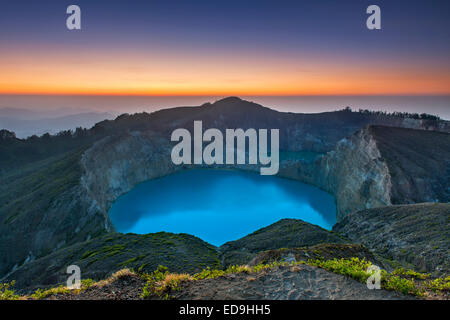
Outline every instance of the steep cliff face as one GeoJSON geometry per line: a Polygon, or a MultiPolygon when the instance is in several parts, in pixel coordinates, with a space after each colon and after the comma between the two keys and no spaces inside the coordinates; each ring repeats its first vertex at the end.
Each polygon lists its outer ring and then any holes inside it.
{"type": "Polygon", "coordinates": [[[300,168],[300,175],[309,182],[329,192],[335,196],[337,205],[337,219],[339,220],[348,213],[353,211],[386,205],[390,205],[391,178],[388,167],[382,158],[375,139],[371,134],[369,129],[366,128],[349,137],[342,140],[338,143],[335,149],[320,159],[312,165],[307,165],[300,168]]]}
{"type": "Polygon", "coordinates": [[[120,135],[107,137],[99,141],[84,153],[81,159],[81,164],[83,168],[83,174],[80,180],[82,186],[86,191],[91,200],[92,204],[97,207],[103,212],[109,223],[108,212],[111,205],[117,198],[130,190],[137,184],[152,179],[167,175],[179,169],[172,162],[170,156],[171,148],[168,140],[150,131],[135,131],[120,135]]]}
{"type": "Polygon", "coordinates": [[[444,202],[450,201],[450,134],[439,132],[379,126],[368,126],[349,137],[341,140],[337,145],[335,149],[312,163],[299,162],[283,168],[282,175],[291,176],[319,187],[331,193],[336,197],[337,207],[337,220],[341,221],[348,213],[356,211],[394,204],[404,204],[435,201],[444,202]]]}
{"type": "MultiPolygon", "coordinates": [[[[335,196],[338,210],[337,215],[338,221],[351,212],[394,204],[401,204],[436,201],[445,202],[450,201],[449,183],[450,179],[450,133],[379,126],[368,126],[338,142],[335,149],[314,162],[296,161],[281,164],[280,175],[289,178],[294,178],[319,187],[335,196]]],[[[81,163],[84,169],[81,183],[91,198],[93,205],[98,206],[107,218],[107,212],[114,201],[137,184],[147,180],[164,176],[183,168],[173,164],[170,158],[171,144],[165,136],[149,131],[135,131],[121,135],[108,137],[98,142],[84,153],[81,163]]],[[[228,167],[249,170],[258,170],[256,166],[237,165],[228,167]]]]}

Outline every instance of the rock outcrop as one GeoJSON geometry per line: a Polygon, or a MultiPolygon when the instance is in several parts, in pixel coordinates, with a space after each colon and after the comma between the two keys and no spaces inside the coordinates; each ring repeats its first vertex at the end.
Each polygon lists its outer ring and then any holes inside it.
{"type": "Polygon", "coordinates": [[[100,211],[104,214],[110,228],[113,226],[109,224],[108,212],[109,208],[116,199],[130,190],[139,183],[152,179],[167,175],[175,171],[181,169],[173,164],[170,157],[171,147],[168,140],[151,131],[134,131],[115,136],[109,136],[97,142],[82,155],[81,162],[83,173],[81,180],[81,185],[86,191],[91,200],[93,205],[98,207],[100,211]]]}
{"type": "Polygon", "coordinates": [[[323,157],[315,164],[305,167],[301,167],[300,177],[305,177],[307,181],[329,192],[335,196],[337,205],[337,219],[340,220],[346,213],[365,208],[377,207],[390,204],[390,198],[391,178],[388,167],[382,158],[375,139],[371,133],[368,127],[339,142],[335,149],[323,157]]]}

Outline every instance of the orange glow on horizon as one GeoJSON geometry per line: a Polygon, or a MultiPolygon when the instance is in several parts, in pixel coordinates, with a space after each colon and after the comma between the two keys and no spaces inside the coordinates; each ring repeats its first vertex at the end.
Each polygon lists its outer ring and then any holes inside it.
{"type": "Polygon", "coordinates": [[[313,55],[307,55],[299,57],[286,57],[221,53],[200,55],[187,52],[182,54],[162,52],[128,51],[124,50],[106,54],[102,51],[82,51],[76,54],[62,50],[34,52],[28,55],[26,50],[20,51],[11,50],[0,53],[0,94],[74,95],[169,96],[226,96],[230,95],[253,96],[347,95],[450,95],[450,68],[437,65],[424,66],[416,62],[407,61],[403,63],[388,61],[368,64],[364,61],[354,61],[348,57],[333,58],[313,55]]]}
{"type": "Polygon", "coordinates": [[[157,97],[191,97],[228,96],[255,96],[282,97],[321,96],[445,96],[450,95],[450,92],[399,92],[395,91],[385,92],[359,92],[357,93],[352,91],[344,92],[303,92],[274,92],[260,91],[262,92],[252,91],[237,90],[233,91],[214,91],[208,92],[204,91],[194,92],[196,91],[178,92],[160,92],[156,93],[152,92],[130,91],[124,91],[120,92],[114,91],[97,91],[95,92],[86,90],[84,91],[57,91],[53,90],[43,91],[0,91],[0,95],[45,96],[113,96],[124,97],[128,96],[157,97]]]}

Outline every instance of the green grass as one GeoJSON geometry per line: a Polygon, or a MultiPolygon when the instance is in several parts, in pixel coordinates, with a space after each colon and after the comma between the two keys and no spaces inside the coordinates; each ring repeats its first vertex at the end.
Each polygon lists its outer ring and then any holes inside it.
{"type": "Polygon", "coordinates": [[[421,273],[411,270],[407,270],[404,268],[398,268],[392,272],[392,275],[397,275],[402,276],[409,277],[413,279],[417,279],[424,280],[430,278],[430,275],[425,273],[421,273]]]}
{"type": "Polygon", "coordinates": [[[36,165],[35,169],[28,174],[23,176],[19,173],[1,181],[0,191],[3,191],[0,196],[0,217],[9,225],[19,218],[26,219],[30,212],[44,212],[48,210],[55,199],[63,193],[73,187],[77,185],[81,176],[81,169],[79,160],[83,151],[74,151],[66,154],[57,158],[43,166],[36,165]]]}
{"type": "Polygon", "coordinates": [[[450,276],[449,276],[445,278],[439,278],[432,280],[430,280],[426,281],[426,287],[428,288],[435,293],[448,292],[450,291],[450,276]]]}
{"type": "Polygon", "coordinates": [[[309,260],[308,263],[310,265],[319,267],[332,272],[350,277],[361,282],[365,282],[373,273],[367,272],[368,268],[373,264],[365,259],[353,258],[350,259],[343,259],[321,260],[309,260]]]}
{"type": "Polygon", "coordinates": [[[44,299],[53,295],[60,294],[78,294],[94,285],[96,283],[91,279],[86,279],[81,281],[81,284],[80,289],[69,289],[68,287],[61,285],[58,287],[45,290],[41,289],[37,289],[31,296],[31,298],[37,300],[44,299]]]}
{"type": "Polygon", "coordinates": [[[122,253],[126,248],[126,244],[117,244],[109,246],[105,246],[98,250],[92,251],[89,250],[84,253],[81,257],[81,259],[86,259],[91,258],[100,254],[106,254],[106,257],[108,257],[116,255],[122,253]]]}
{"type": "MultiPolygon", "coordinates": [[[[432,291],[436,293],[442,293],[449,290],[450,286],[450,277],[445,278],[439,278],[428,281],[422,281],[428,279],[431,275],[416,272],[412,270],[407,270],[403,268],[394,270],[391,274],[381,268],[381,288],[394,291],[417,296],[424,296],[426,292],[432,291]]],[[[345,275],[361,282],[366,283],[367,280],[373,273],[367,271],[370,266],[372,266],[372,263],[364,259],[352,258],[350,259],[336,259],[324,261],[322,260],[318,260],[308,261],[308,264],[322,268],[335,273],[345,275]]]]}
{"type": "Polygon", "coordinates": [[[144,255],[140,255],[135,257],[134,257],[127,260],[121,263],[117,264],[117,266],[122,267],[128,266],[128,265],[140,260],[141,260],[146,256],[144,255]]]}

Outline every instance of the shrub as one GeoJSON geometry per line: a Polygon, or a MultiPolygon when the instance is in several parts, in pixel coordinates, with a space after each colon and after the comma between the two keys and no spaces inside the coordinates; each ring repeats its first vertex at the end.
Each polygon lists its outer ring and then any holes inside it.
{"type": "Polygon", "coordinates": [[[15,281],[13,281],[9,283],[0,283],[0,300],[18,300],[19,298],[19,296],[15,294],[15,292],[12,288],[14,287],[15,283],[15,281]]]}
{"type": "Polygon", "coordinates": [[[444,279],[445,278],[439,278],[432,280],[426,281],[425,283],[425,287],[430,290],[436,293],[449,292],[450,290],[450,276],[449,276],[444,279]]]}
{"type": "Polygon", "coordinates": [[[405,276],[414,279],[418,279],[423,280],[429,278],[430,276],[429,274],[416,272],[412,270],[406,270],[403,268],[399,268],[390,273],[393,275],[405,276]]]}
{"type": "Polygon", "coordinates": [[[368,278],[373,274],[367,271],[370,266],[372,266],[371,262],[364,259],[360,260],[357,256],[349,259],[343,259],[321,260],[309,260],[308,263],[310,265],[319,267],[338,274],[349,276],[361,282],[366,282],[368,278]]]}
{"type": "Polygon", "coordinates": [[[147,274],[143,276],[146,281],[146,285],[144,286],[143,291],[141,295],[143,298],[147,298],[153,295],[156,295],[162,298],[166,299],[170,299],[170,294],[171,292],[179,290],[179,286],[182,281],[192,280],[191,276],[187,274],[177,274],[169,273],[167,268],[160,265],[153,273],[147,274]]]}
{"type": "Polygon", "coordinates": [[[89,288],[96,284],[93,279],[83,279],[85,280],[81,280],[81,285],[80,289],[69,289],[68,287],[61,285],[59,287],[51,288],[46,290],[42,289],[37,289],[31,296],[32,299],[44,299],[53,295],[62,294],[79,294],[80,292],[89,288]]]}

